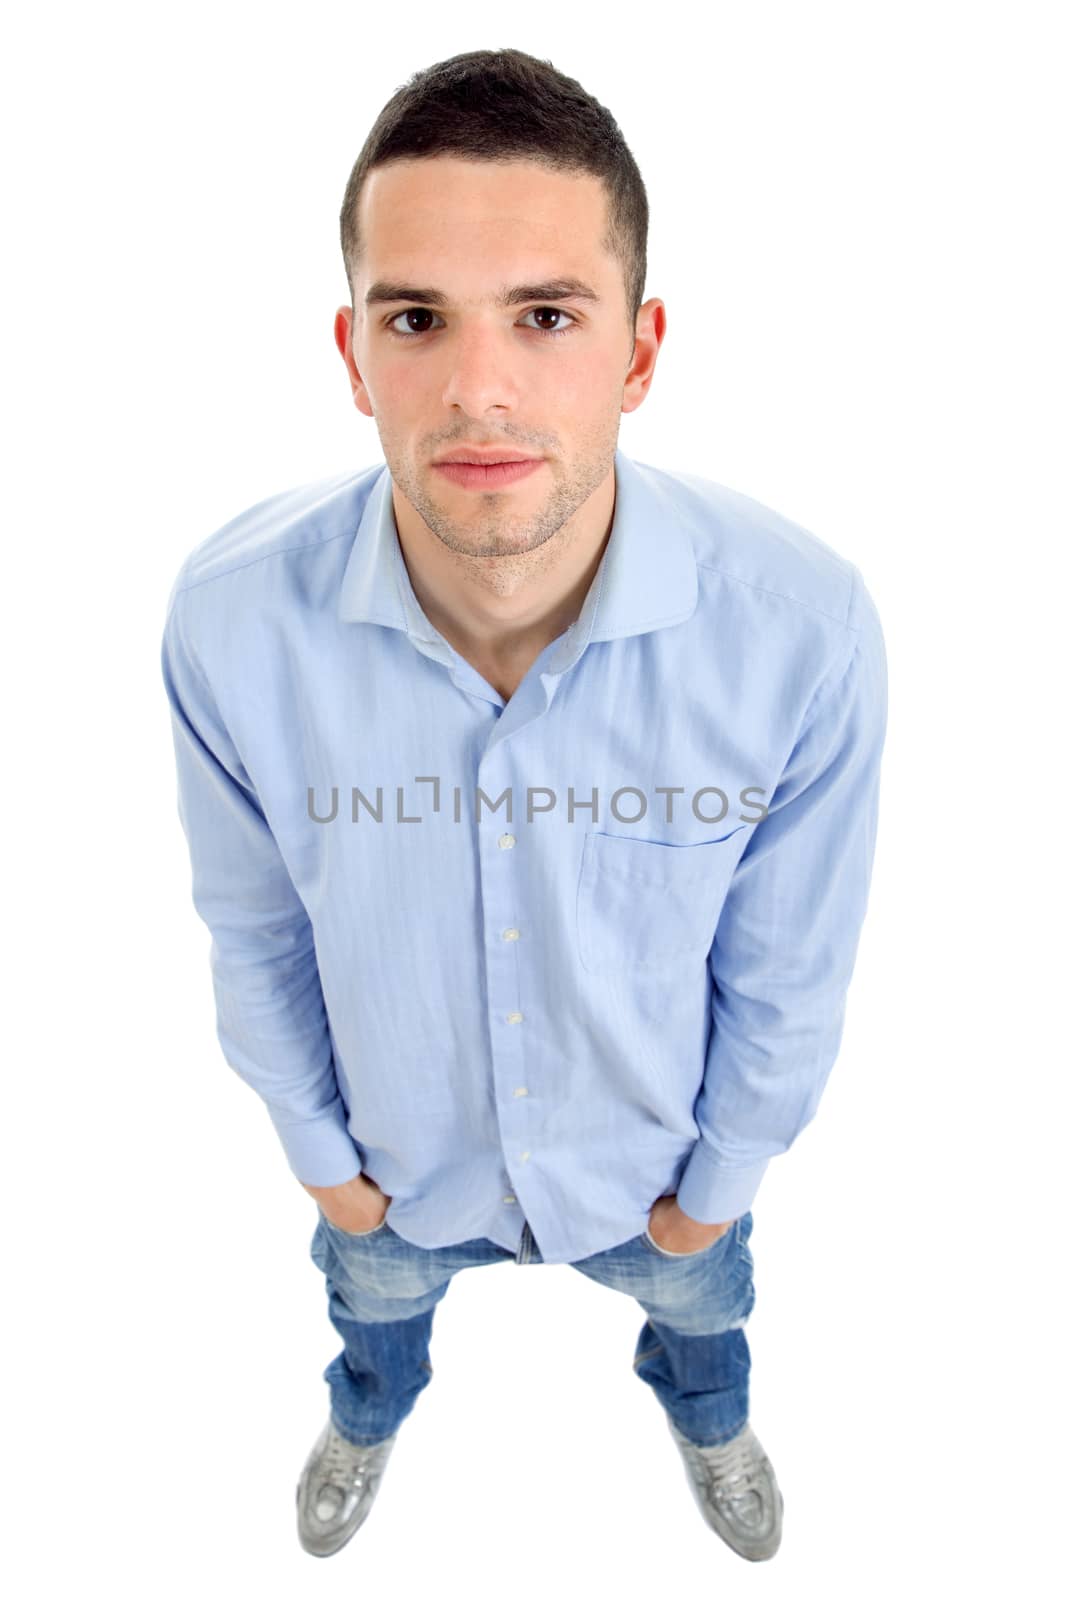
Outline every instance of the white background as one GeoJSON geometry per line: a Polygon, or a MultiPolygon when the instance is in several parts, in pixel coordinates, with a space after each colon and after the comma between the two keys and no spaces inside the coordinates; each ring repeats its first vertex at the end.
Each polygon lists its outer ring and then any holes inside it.
{"type": "Polygon", "coordinates": [[[426,1595],[455,1587],[479,1597],[712,1595],[927,1596],[952,1582],[1053,1592],[1062,1436],[1063,858],[1058,786],[1063,749],[1063,70],[1054,5],[898,4],[570,7],[536,14],[473,3],[441,12],[339,5],[38,6],[8,29],[3,70],[6,535],[3,552],[8,919],[3,1162],[6,1284],[4,1561],[22,1569],[10,1593],[60,1594],[89,1582],[114,1595],[426,1595]],[[381,105],[414,70],[462,50],[509,45],[548,57],[613,110],[642,170],[652,206],[647,295],[665,299],[669,327],[650,396],[619,434],[633,458],[710,476],[786,513],[858,565],[881,613],[890,662],[890,710],[875,877],[841,1052],[815,1122],[769,1171],[755,1206],[752,1418],[786,1497],[783,1548],[759,1568],[739,1559],[702,1523],[654,1396],[630,1371],[641,1308],[565,1267],[461,1273],[436,1314],[433,1380],[405,1425],[370,1520],[338,1557],[315,1562],[296,1544],[294,1484],[328,1405],[322,1370],[338,1347],[308,1248],[316,1208],[291,1175],[264,1110],[224,1062],[215,1039],[206,929],[193,912],[158,651],[168,589],[185,553],[227,519],[276,490],[381,460],[374,423],[356,413],[331,328],[346,291],[336,221],[349,169],[381,105]]]}

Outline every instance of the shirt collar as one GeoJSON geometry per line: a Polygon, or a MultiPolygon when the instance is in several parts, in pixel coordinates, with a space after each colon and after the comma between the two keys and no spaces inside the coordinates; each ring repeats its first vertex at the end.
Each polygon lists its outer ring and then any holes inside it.
{"type": "MultiPolygon", "coordinates": [[[[660,477],[616,449],[614,457],[616,496],[612,530],[577,620],[561,637],[544,670],[557,675],[573,665],[588,643],[643,633],[687,620],[696,609],[698,585],[694,548],[681,508],[675,505],[660,477]]],[[[376,623],[402,630],[419,646],[435,654],[453,656],[452,648],[427,618],[413,591],[397,533],[392,500],[392,479],[387,467],[382,468],[365,505],[341,583],[339,614],[343,621],[376,623]]]]}

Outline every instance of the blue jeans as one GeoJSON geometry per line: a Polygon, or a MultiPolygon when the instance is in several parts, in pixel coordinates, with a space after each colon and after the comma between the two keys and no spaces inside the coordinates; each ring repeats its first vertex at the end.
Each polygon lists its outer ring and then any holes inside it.
{"type": "MultiPolygon", "coordinates": [[[[516,1254],[485,1238],[429,1249],[410,1244],[384,1222],[370,1231],[353,1235],[332,1224],[321,1211],[309,1249],[313,1262],[325,1274],[330,1319],[344,1346],[322,1373],[330,1389],[330,1411],[336,1429],[353,1444],[375,1444],[395,1432],[432,1376],[429,1348],[434,1311],[456,1271],[508,1260],[517,1264],[544,1264],[527,1223],[516,1254]]],[[[744,1327],[754,1306],[753,1265],[748,1243],[753,1221],[749,1210],[707,1248],[685,1254],[666,1252],[646,1232],[570,1265],[596,1282],[634,1297],[646,1313],[632,1363],[684,1436],[703,1446],[723,1443],[740,1433],[747,1421],[750,1355],[744,1327]]]]}

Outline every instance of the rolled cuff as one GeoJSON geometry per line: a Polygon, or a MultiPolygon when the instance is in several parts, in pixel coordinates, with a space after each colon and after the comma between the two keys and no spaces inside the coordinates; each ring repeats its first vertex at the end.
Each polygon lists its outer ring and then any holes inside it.
{"type": "Polygon", "coordinates": [[[268,1107],[276,1131],[280,1139],[291,1170],[300,1182],[315,1187],[328,1187],[344,1183],[359,1175],[362,1170],[360,1158],[347,1126],[344,1104],[339,1097],[330,1109],[314,1119],[298,1122],[281,1123],[268,1107]]]}
{"type": "Polygon", "coordinates": [[[697,1222],[709,1224],[732,1221],[746,1213],[750,1208],[770,1161],[770,1157],[744,1167],[723,1168],[704,1140],[700,1139],[695,1145],[677,1188],[676,1200],[682,1211],[697,1222]]]}

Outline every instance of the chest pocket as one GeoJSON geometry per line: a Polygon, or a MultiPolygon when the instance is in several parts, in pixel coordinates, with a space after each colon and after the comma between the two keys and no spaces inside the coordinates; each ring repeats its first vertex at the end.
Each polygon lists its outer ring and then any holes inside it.
{"type": "Polygon", "coordinates": [[[684,846],[589,831],[584,840],[577,894],[577,942],[579,958],[586,971],[595,976],[664,972],[705,959],[750,825],[742,823],[718,839],[684,846]]]}

